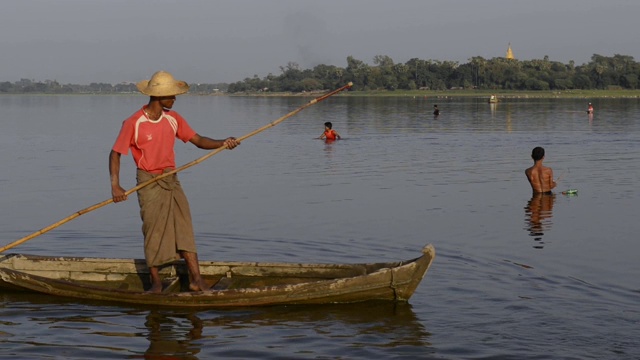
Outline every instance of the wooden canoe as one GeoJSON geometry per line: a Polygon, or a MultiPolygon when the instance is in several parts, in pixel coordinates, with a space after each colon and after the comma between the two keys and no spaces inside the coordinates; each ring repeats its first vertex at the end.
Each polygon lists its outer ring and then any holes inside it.
{"type": "Polygon", "coordinates": [[[149,274],[145,261],[140,259],[119,259],[76,257],[50,257],[21,254],[0,255],[0,290],[27,291],[55,296],[141,305],[205,308],[300,304],[349,303],[372,300],[407,302],[425,275],[435,256],[435,248],[426,244],[420,257],[406,261],[354,264],[315,264],[200,261],[200,268],[205,281],[211,285],[211,291],[188,292],[188,275],[184,261],[177,261],[161,268],[160,273],[163,278],[164,288],[161,294],[145,293],[149,285],[149,274]]]}

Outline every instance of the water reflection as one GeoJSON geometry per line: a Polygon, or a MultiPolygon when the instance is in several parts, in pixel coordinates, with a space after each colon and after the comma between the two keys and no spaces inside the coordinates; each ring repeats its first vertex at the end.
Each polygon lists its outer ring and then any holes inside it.
{"type": "Polygon", "coordinates": [[[348,336],[353,343],[365,344],[370,347],[389,348],[407,346],[420,348],[423,353],[431,344],[428,339],[431,335],[417,318],[410,304],[406,303],[378,302],[366,302],[353,304],[336,304],[305,306],[275,307],[265,311],[261,310],[254,313],[240,317],[233,315],[223,321],[219,317],[212,323],[216,325],[221,324],[253,328],[250,324],[278,328],[282,336],[293,336],[288,334],[286,328],[297,334],[298,340],[304,336],[301,332],[301,325],[305,324],[313,330],[313,334],[323,335],[337,340],[348,336]]]}
{"type": "Polygon", "coordinates": [[[11,339],[11,346],[20,349],[21,358],[38,358],[44,352],[53,347],[73,358],[94,358],[105,357],[161,359],[258,358],[266,359],[297,358],[301,354],[317,357],[337,358],[362,357],[363,352],[374,358],[381,358],[390,351],[400,351],[415,359],[434,355],[436,351],[430,341],[432,334],[427,331],[414,312],[411,305],[406,303],[378,302],[300,306],[284,306],[222,310],[150,309],[110,306],[100,302],[67,300],[56,297],[42,297],[27,293],[0,294],[0,308],[5,307],[2,312],[4,327],[0,333],[0,345],[8,345],[2,338],[11,339]],[[45,334],[46,338],[34,344],[33,337],[45,334]],[[65,335],[56,338],[52,330],[65,335]]]}
{"type": "Polygon", "coordinates": [[[509,133],[511,133],[513,129],[512,120],[513,110],[511,107],[507,107],[505,114],[506,131],[509,133]]]}
{"type": "Polygon", "coordinates": [[[201,350],[198,344],[193,341],[202,338],[203,321],[193,313],[183,314],[177,314],[167,313],[157,310],[152,310],[146,317],[145,325],[149,332],[148,334],[149,346],[145,353],[145,359],[173,359],[177,357],[181,359],[198,359],[197,355],[201,350]]]}
{"type": "MultiPolygon", "coordinates": [[[[182,312],[169,310],[149,311],[145,324],[148,330],[149,347],[145,354],[147,359],[165,359],[172,358],[191,359],[215,357],[225,357],[230,354],[239,358],[273,358],[272,347],[277,343],[279,347],[288,348],[294,353],[302,344],[320,341],[338,346],[342,343],[347,347],[365,347],[374,354],[378,350],[393,348],[413,349],[421,354],[428,353],[431,346],[429,339],[431,335],[418,320],[410,305],[405,303],[370,302],[357,304],[346,304],[235,309],[230,311],[222,310],[182,312]],[[243,346],[239,338],[251,342],[251,347],[243,346]],[[216,344],[202,349],[201,343],[216,344]]],[[[329,355],[331,351],[310,348],[304,352],[329,355]]]]}
{"type": "MultiPolygon", "coordinates": [[[[333,159],[334,152],[334,148],[333,143],[337,140],[324,139],[324,150],[325,158],[330,161],[333,159]]],[[[333,168],[333,162],[328,162],[328,166],[329,168],[333,168]]]]}
{"type": "Polygon", "coordinates": [[[526,230],[529,231],[529,235],[533,237],[535,242],[533,248],[542,249],[544,246],[544,242],[542,239],[544,232],[550,229],[552,223],[551,220],[553,208],[555,201],[555,194],[541,193],[534,193],[525,207],[525,220],[527,224],[526,230]]]}

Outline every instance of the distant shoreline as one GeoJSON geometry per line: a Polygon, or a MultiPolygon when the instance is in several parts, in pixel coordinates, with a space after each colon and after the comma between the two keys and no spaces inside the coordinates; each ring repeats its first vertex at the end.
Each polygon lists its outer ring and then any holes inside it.
{"type": "MultiPolygon", "coordinates": [[[[585,99],[608,98],[640,98],[640,90],[577,90],[555,91],[515,91],[465,90],[431,91],[429,90],[401,90],[397,91],[359,91],[343,92],[335,96],[368,97],[415,97],[438,98],[488,98],[493,94],[499,99],[544,98],[550,99],[553,98],[568,98],[585,99]]],[[[284,92],[260,92],[225,94],[227,96],[242,97],[240,96],[257,97],[279,97],[292,96],[315,97],[320,96],[329,91],[323,92],[313,91],[315,92],[302,92],[298,93],[284,92]]]]}

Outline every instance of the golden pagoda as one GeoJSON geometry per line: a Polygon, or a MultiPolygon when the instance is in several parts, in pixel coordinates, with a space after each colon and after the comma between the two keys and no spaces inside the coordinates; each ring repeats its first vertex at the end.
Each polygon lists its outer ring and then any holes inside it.
{"type": "Polygon", "coordinates": [[[510,43],[508,44],[508,48],[506,52],[506,59],[511,59],[511,60],[515,59],[511,48],[510,43]]]}

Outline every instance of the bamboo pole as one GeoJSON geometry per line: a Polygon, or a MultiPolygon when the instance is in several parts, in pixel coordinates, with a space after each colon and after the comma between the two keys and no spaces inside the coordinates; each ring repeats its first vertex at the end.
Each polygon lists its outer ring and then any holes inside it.
{"type": "MultiPolygon", "coordinates": [[[[56,228],[80,216],[100,208],[113,202],[112,198],[78,211],[67,217],[53,224],[0,248],[0,253],[12,248],[56,228]]],[[[349,88],[353,85],[350,81],[348,84],[312,100],[302,106],[279,118],[266,125],[247,134],[237,139],[240,142],[276,125],[290,117],[295,115],[303,110],[344,90],[349,88]]],[[[154,178],[139,184],[124,193],[128,195],[149,185],[154,182],[166,177],[184,170],[202,162],[207,159],[226,149],[226,145],[214,150],[195,160],[173,170],[162,174],[154,178]]]]}

